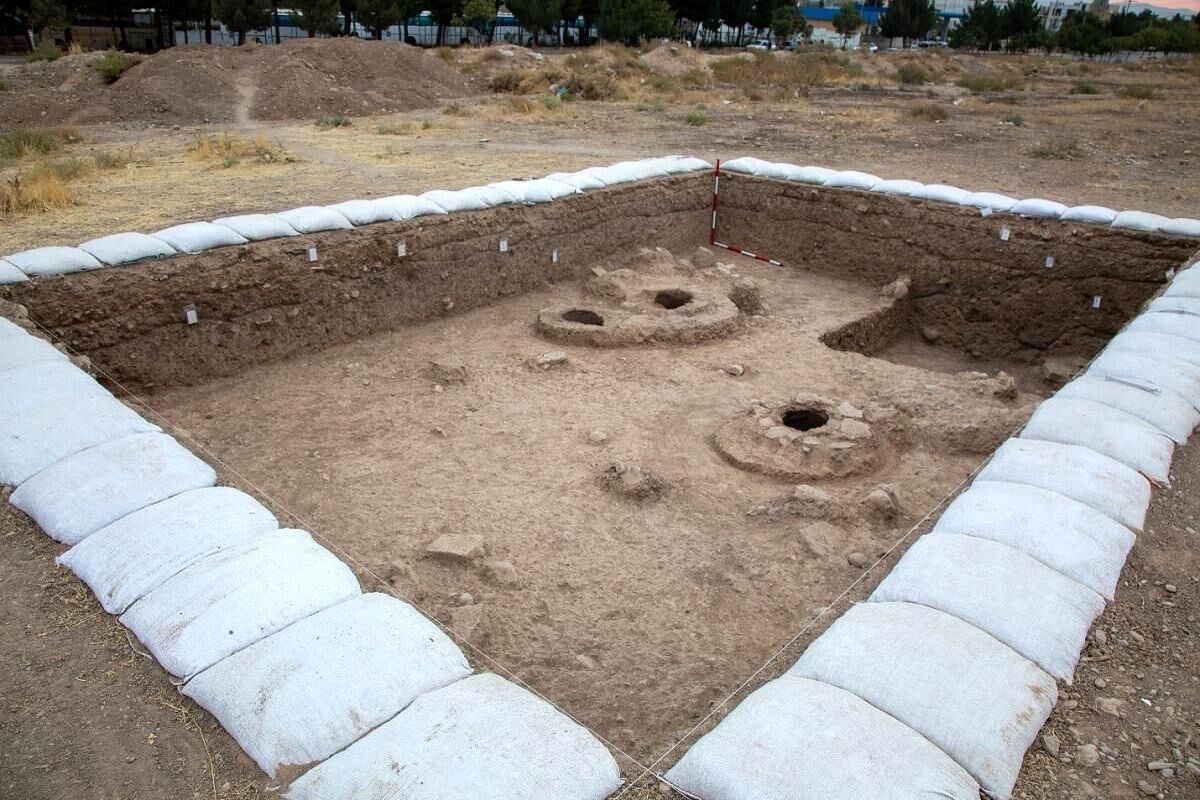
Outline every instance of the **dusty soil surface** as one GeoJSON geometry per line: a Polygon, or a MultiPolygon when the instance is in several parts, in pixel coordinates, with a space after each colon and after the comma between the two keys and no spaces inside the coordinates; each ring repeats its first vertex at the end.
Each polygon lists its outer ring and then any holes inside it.
{"type": "MultiPolygon", "coordinates": [[[[728,273],[679,268],[690,284],[714,293],[744,273],[761,282],[771,313],[749,319],[741,335],[689,347],[590,348],[547,341],[533,333],[535,314],[546,305],[597,300],[576,284],[554,287],[453,317],[246,372],[233,379],[156,394],[150,404],[309,526],[343,547],[464,637],[634,756],[647,759],[667,746],[785,639],[796,620],[827,604],[911,522],[939,500],[1029,412],[1034,396],[1013,397],[1011,385],[979,373],[931,373],[824,347],[820,333],[879,307],[878,289],[799,272],[783,272],[744,258],[728,273]],[[755,414],[755,403],[783,404],[801,392],[855,405],[863,427],[876,425],[890,452],[863,475],[814,483],[817,497],[728,464],[709,440],[726,421],[755,414]],[[445,533],[480,535],[490,553],[482,562],[448,562],[427,556],[424,547],[445,533]],[[552,349],[565,351],[568,363],[541,370],[526,361],[552,349]]],[[[633,269],[661,269],[656,257],[632,262],[633,269]]]]}
{"type": "Polygon", "coordinates": [[[339,38],[323,40],[296,39],[277,46],[215,47],[201,44],[182,46],[148,56],[109,86],[103,83],[95,69],[98,53],[71,54],[52,62],[36,62],[7,69],[8,96],[20,95],[24,101],[0,103],[0,125],[69,125],[116,122],[175,124],[306,118],[344,114],[363,115],[433,107],[439,100],[477,94],[475,83],[428,50],[394,42],[339,38]]]}

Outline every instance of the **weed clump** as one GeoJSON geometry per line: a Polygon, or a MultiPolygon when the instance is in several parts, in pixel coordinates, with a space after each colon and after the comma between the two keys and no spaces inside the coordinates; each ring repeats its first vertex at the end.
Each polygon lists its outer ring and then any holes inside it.
{"type": "Polygon", "coordinates": [[[941,122],[950,119],[950,113],[948,109],[940,104],[929,102],[922,102],[914,105],[910,108],[910,115],[917,120],[932,122],[941,122]]]}
{"type": "Polygon", "coordinates": [[[96,62],[95,68],[104,83],[109,84],[115,83],[126,71],[141,62],[140,58],[119,52],[109,52],[96,62]]]}

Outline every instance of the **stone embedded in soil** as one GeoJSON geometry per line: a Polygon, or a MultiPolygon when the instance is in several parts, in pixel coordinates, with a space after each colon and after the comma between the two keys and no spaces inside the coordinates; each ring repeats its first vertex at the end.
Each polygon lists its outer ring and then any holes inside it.
{"type": "Polygon", "coordinates": [[[464,362],[453,360],[435,360],[429,362],[428,373],[429,378],[439,385],[444,385],[454,383],[465,383],[468,379],[468,370],[464,362]]]}
{"type": "Polygon", "coordinates": [[[849,419],[858,420],[863,418],[863,411],[848,402],[842,402],[837,407],[838,413],[844,417],[849,419]]]}
{"type": "Polygon", "coordinates": [[[452,631],[465,639],[470,640],[478,633],[486,618],[486,608],[481,605],[473,604],[453,608],[450,613],[450,627],[452,631]]]}
{"type": "Polygon", "coordinates": [[[734,363],[736,364],[731,364],[727,365],[722,369],[725,373],[735,377],[743,376],[745,369],[743,365],[734,363]]]}
{"type": "Polygon", "coordinates": [[[597,663],[593,658],[585,654],[580,654],[575,657],[576,662],[585,669],[592,670],[597,669],[597,663]]]}
{"type": "Polygon", "coordinates": [[[785,516],[793,516],[825,519],[846,517],[848,510],[843,502],[828,492],[808,484],[799,484],[788,494],[774,498],[765,503],[752,507],[748,512],[748,516],[762,516],[773,519],[785,516]]]}
{"type": "Polygon", "coordinates": [[[821,558],[828,558],[845,537],[844,531],[829,523],[822,520],[808,524],[799,530],[799,537],[806,549],[814,556],[821,558]]]}
{"type": "Polygon", "coordinates": [[[603,483],[608,489],[626,497],[637,500],[657,499],[666,492],[668,485],[664,479],[638,464],[632,463],[613,462],[606,469],[602,477],[603,483]]]}
{"type": "Polygon", "coordinates": [[[1061,748],[1061,741],[1057,736],[1051,733],[1045,733],[1042,737],[1042,745],[1044,750],[1053,757],[1058,758],[1061,748]]]}
{"type": "Polygon", "coordinates": [[[484,541],[481,536],[470,534],[444,534],[426,547],[426,553],[432,556],[460,561],[472,561],[482,557],[485,553],[484,541]]]}
{"type": "Polygon", "coordinates": [[[594,444],[603,444],[607,442],[609,438],[607,433],[597,430],[589,433],[589,441],[594,444]]]}
{"type": "Polygon", "coordinates": [[[895,518],[899,513],[899,506],[893,489],[889,486],[880,486],[869,493],[865,498],[865,502],[869,509],[887,519],[895,518]]]}
{"type": "Polygon", "coordinates": [[[885,297],[898,300],[904,298],[908,295],[911,284],[911,278],[903,274],[881,288],[880,294],[885,297]]]}
{"type": "Polygon", "coordinates": [[[860,439],[869,437],[871,434],[871,429],[869,425],[857,419],[843,419],[840,425],[840,431],[842,435],[850,439],[860,439]]]}
{"type": "Polygon", "coordinates": [[[708,269],[713,268],[716,264],[715,256],[712,251],[705,247],[698,247],[692,256],[691,261],[694,266],[699,269],[708,269]]]}
{"type": "Polygon", "coordinates": [[[1143,779],[1138,781],[1138,789],[1144,795],[1152,797],[1158,795],[1158,788],[1154,785],[1143,779]]]}
{"type": "Polygon", "coordinates": [[[1044,382],[1056,388],[1066,384],[1081,369],[1085,362],[1077,357],[1052,357],[1046,359],[1041,366],[1041,374],[1044,382]]]}
{"type": "Polygon", "coordinates": [[[1099,762],[1100,758],[1100,754],[1096,744],[1088,744],[1077,746],[1075,750],[1075,757],[1078,762],[1085,766],[1090,767],[1096,766],[1099,762]]]}
{"type": "Polygon", "coordinates": [[[851,553],[846,557],[850,565],[862,569],[866,568],[870,563],[870,559],[863,553],[855,551],[851,553]]]}
{"type": "Polygon", "coordinates": [[[389,565],[388,578],[389,582],[395,585],[406,581],[413,584],[417,583],[417,574],[413,566],[404,560],[395,560],[389,565]]]}
{"type": "Polygon", "coordinates": [[[546,352],[532,358],[528,361],[530,366],[537,369],[546,370],[567,364],[568,360],[567,354],[562,351],[557,350],[546,352]]]}
{"type": "Polygon", "coordinates": [[[942,338],[942,332],[938,327],[930,325],[922,325],[920,328],[920,335],[929,343],[935,343],[942,338]]]}
{"type": "Polygon", "coordinates": [[[510,561],[487,561],[484,566],[488,577],[492,580],[503,585],[514,585],[519,583],[519,578],[516,568],[510,561]]]}
{"type": "Polygon", "coordinates": [[[741,277],[736,280],[728,296],[743,314],[750,315],[762,314],[764,310],[763,295],[761,288],[756,281],[748,277],[741,277]]]}
{"type": "Polygon", "coordinates": [[[1098,697],[1096,700],[1096,707],[1099,712],[1115,717],[1121,717],[1123,714],[1124,701],[1117,698],[1105,697],[1098,697]]]}

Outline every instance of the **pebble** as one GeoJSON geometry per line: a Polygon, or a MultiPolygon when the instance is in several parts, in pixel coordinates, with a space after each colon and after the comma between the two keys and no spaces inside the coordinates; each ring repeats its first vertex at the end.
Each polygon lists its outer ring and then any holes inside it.
{"type": "Polygon", "coordinates": [[[1107,643],[1107,633],[1102,629],[1099,628],[1094,631],[1093,637],[1096,643],[1102,646],[1107,643]]]}
{"type": "Polygon", "coordinates": [[[513,585],[519,583],[519,577],[515,567],[510,561],[489,561],[485,563],[485,568],[490,578],[499,583],[509,585],[513,585]]]}
{"type": "Polygon", "coordinates": [[[472,594],[465,592],[459,594],[456,599],[459,605],[463,606],[472,605],[474,604],[474,598],[472,594]]]}
{"type": "Polygon", "coordinates": [[[538,369],[547,370],[553,367],[565,365],[568,361],[567,353],[555,350],[543,353],[530,359],[529,362],[530,366],[538,369]]]}
{"type": "Polygon", "coordinates": [[[1095,688],[1103,689],[1107,687],[1107,682],[1102,678],[1097,678],[1094,682],[1095,688]]]}
{"type": "Polygon", "coordinates": [[[596,669],[597,665],[596,661],[590,656],[584,654],[580,654],[575,657],[576,662],[586,669],[591,670],[596,669]]]}
{"type": "Polygon", "coordinates": [[[425,548],[425,552],[430,555],[447,558],[453,560],[469,561],[483,556],[485,551],[483,538],[479,535],[467,534],[445,534],[431,543],[425,548]]]}
{"type": "Polygon", "coordinates": [[[1060,754],[1061,742],[1057,736],[1051,733],[1047,733],[1042,735],[1042,743],[1043,749],[1053,757],[1057,758],[1060,754]]]}
{"type": "Polygon", "coordinates": [[[1154,797],[1158,792],[1158,788],[1154,785],[1143,779],[1138,781],[1137,787],[1144,795],[1154,797]]]}
{"type": "Polygon", "coordinates": [[[1086,745],[1077,746],[1075,752],[1076,760],[1085,766],[1092,767],[1099,763],[1100,755],[1097,746],[1093,744],[1084,744],[1086,745]]]}
{"type": "Polygon", "coordinates": [[[727,365],[723,369],[723,371],[728,374],[735,377],[744,375],[745,370],[744,366],[740,364],[735,363],[727,365]]]}
{"type": "Polygon", "coordinates": [[[873,490],[866,496],[866,504],[886,518],[892,518],[897,516],[899,510],[894,495],[882,486],[873,490]]]}
{"type": "Polygon", "coordinates": [[[1160,760],[1156,760],[1147,763],[1146,768],[1151,771],[1157,771],[1174,767],[1174,763],[1160,760]]]}
{"type": "Polygon", "coordinates": [[[862,569],[870,565],[870,560],[865,554],[856,551],[851,553],[847,556],[848,562],[853,566],[862,569]]]}
{"type": "Polygon", "coordinates": [[[1169,593],[1177,593],[1177,587],[1171,584],[1166,584],[1163,589],[1169,593]]]}
{"type": "Polygon", "coordinates": [[[590,442],[594,444],[602,444],[608,441],[608,436],[605,432],[597,430],[590,432],[588,437],[590,442]]]}

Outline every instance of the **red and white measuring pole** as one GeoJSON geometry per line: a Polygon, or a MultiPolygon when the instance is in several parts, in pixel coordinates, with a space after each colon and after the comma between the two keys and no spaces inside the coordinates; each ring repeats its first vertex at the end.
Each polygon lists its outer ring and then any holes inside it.
{"type": "Polygon", "coordinates": [[[714,186],[712,202],[712,214],[709,241],[711,245],[779,267],[783,266],[782,262],[723,242],[717,241],[716,237],[719,202],[720,160],[718,159],[716,163],[714,174],[714,186]]]}

